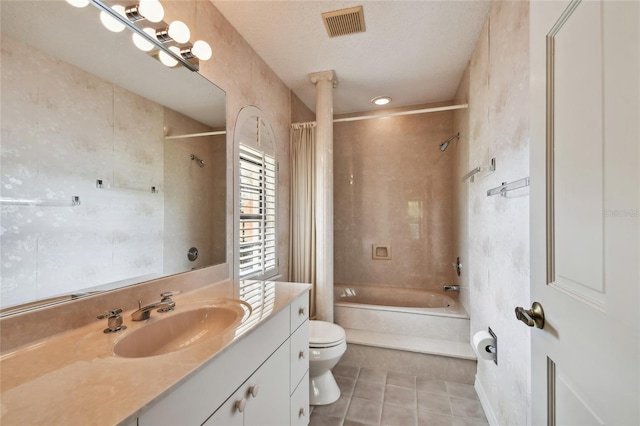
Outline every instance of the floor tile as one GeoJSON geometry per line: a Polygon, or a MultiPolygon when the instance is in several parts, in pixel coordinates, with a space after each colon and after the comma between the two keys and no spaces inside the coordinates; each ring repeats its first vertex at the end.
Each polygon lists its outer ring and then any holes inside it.
{"type": "Polygon", "coordinates": [[[385,390],[385,385],[377,383],[358,380],[356,383],[354,391],[352,396],[355,397],[368,400],[375,401],[382,403],[385,390]]]}
{"type": "Polygon", "coordinates": [[[416,388],[416,377],[411,375],[406,374],[389,372],[387,375],[387,379],[386,384],[390,385],[407,388],[414,389],[416,388]]]}
{"type": "Polygon", "coordinates": [[[386,382],[387,373],[386,371],[370,369],[366,368],[362,368],[359,373],[358,380],[368,381],[372,382],[385,384],[386,382]]]}
{"type": "Polygon", "coordinates": [[[345,419],[343,425],[344,426],[378,426],[378,423],[365,423],[351,420],[345,419]]]}
{"type": "Polygon", "coordinates": [[[382,412],[381,426],[417,426],[417,415],[416,410],[394,405],[384,404],[382,412]]]}
{"type": "Polygon", "coordinates": [[[418,411],[418,426],[452,426],[453,418],[452,416],[431,412],[422,411],[418,411]]]}
{"type": "Polygon", "coordinates": [[[344,418],[346,414],[350,400],[349,396],[342,395],[335,403],[327,405],[320,405],[314,406],[313,413],[317,413],[329,416],[338,416],[336,417],[344,418]]]}
{"type": "Polygon", "coordinates": [[[448,415],[452,415],[449,397],[427,393],[421,392],[417,392],[417,406],[419,411],[428,411],[448,415]]]}
{"type": "Polygon", "coordinates": [[[487,421],[485,415],[481,405],[479,401],[452,397],[450,399],[451,407],[453,415],[458,417],[473,418],[479,419],[483,421],[487,421]]]}
{"type": "Polygon", "coordinates": [[[478,419],[466,418],[457,417],[453,417],[453,421],[452,426],[489,426],[489,424],[488,423],[478,419]]]}
{"type": "Polygon", "coordinates": [[[334,370],[334,376],[341,390],[341,397],[333,404],[313,407],[309,426],[489,426],[473,386],[465,384],[423,378],[400,373],[367,368],[339,365],[334,370]]]}
{"type": "Polygon", "coordinates": [[[417,377],[416,382],[416,390],[420,391],[442,395],[448,395],[447,387],[445,382],[441,380],[432,380],[424,379],[420,377],[417,377]]]}
{"type": "Polygon", "coordinates": [[[446,386],[449,396],[453,397],[470,399],[477,400],[478,398],[477,394],[473,385],[464,384],[452,382],[446,382],[446,386]]]}
{"type": "Polygon", "coordinates": [[[335,377],[335,379],[340,389],[342,397],[343,396],[351,396],[354,388],[356,380],[351,378],[341,377],[335,377]]]}
{"type": "Polygon", "coordinates": [[[385,405],[387,404],[391,404],[415,410],[416,406],[416,393],[413,389],[403,388],[400,387],[387,385],[385,388],[384,401],[385,405]]]}
{"type": "Polygon", "coordinates": [[[359,367],[342,365],[337,365],[332,371],[334,376],[337,376],[350,378],[357,379],[360,368],[359,367]]]}
{"type": "Polygon", "coordinates": [[[371,423],[377,425],[379,424],[381,416],[381,403],[356,398],[352,398],[346,416],[346,420],[355,421],[365,423],[371,423]]]}
{"type": "Polygon", "coordinates": [[[342,426],[343,422],[343,417],[338,417],[328,416],[323,414],[317,413],[315,411],[311,414],[309,426],[342,426]]]}

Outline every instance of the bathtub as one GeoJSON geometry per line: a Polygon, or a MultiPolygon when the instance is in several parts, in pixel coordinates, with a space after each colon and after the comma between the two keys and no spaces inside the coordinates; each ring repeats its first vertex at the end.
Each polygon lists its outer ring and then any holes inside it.
{"type": "Polygon", "coordinates": [[[435,380],[441,380],[472,384],[477,370],[476,356],[470,344],[470,318],[457,299],[457,294],[450,295],[443,292],[436,292],[361,284],[334,284],[334,321],[345,329],[347,341],[347,350],[340,361],[342,365],[392,371],[435,380]]]}
{"type": "Polygon", "coordinates": [[[435,315],[468,318],[467,314],[455,298],[443,293],[409,288],[402,288],[355,284],[334,284],[334,302],[336,306],[350,306],[355,303],[361,308],[404,312],[421,313],[427,315],[435,315]]]}
{"type": "Polygon", "coordinates": [[[469,342],[469,316],[456,298],[443,293],[416,289],[357,284],[344,284],[336,283],[334,287],[334,319],[336,323],[347,329],[370,331],[399,335],[420,337],[461,342],[469,342]]]}

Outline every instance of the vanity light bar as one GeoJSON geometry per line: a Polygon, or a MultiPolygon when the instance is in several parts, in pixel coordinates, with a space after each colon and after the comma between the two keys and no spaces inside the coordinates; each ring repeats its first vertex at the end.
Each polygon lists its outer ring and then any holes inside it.
{"type": "MultiPolygon", "coordinates": [[[[144,39],[151,43],[158,49],[177,61],[191,71],[197,72],[199,69],[199,61],[197,57],[185,58],[180,54],[180,51],[175,52],[156,38],[152,36],[136,25],[127,18],[121,15],[103,2],[102,0],[90,0],[90,3],[97,8],[117,20],[144,39]]],[[[186,50],[191,48],[191,46],[185,45],[179,49],[182,50],[186,50]]]]}

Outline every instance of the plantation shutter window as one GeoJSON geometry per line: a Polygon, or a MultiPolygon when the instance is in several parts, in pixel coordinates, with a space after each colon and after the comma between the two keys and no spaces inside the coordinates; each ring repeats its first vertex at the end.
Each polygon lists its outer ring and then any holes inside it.
{"type": "Polygon", "coordinates": [[[240,131],[240,140],[238,145],[239,161],[239,208],[238,275],[240,279],[249,278],[267,278],[277,273],[277,258],[276,219],[277,199],[276,195],[277,183],[277,166],[271,134],[266,127],[265,123],[258,117],[252,117],[245,122],[240,131]]]}

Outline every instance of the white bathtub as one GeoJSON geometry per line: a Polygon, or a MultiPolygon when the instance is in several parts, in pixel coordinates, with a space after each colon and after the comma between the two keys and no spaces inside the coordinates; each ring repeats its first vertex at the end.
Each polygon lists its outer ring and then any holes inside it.
{"type": "Polygon", "coordinates": [[[334,321],[346,329],[370,331],[392,334],[464,342],[469,342],[469,316],[455,298],[443,293],[413,289],[357,284],[334,284],[334,321]]]}
{"type": "Polygon", "coordinates": [[[382,286],[355,284],[334,284],[334,301],[336,306],[350,306],[363,309],[374,309],[403,312],[420,313],[427,315],[435,315],[468,318],[467,314],[455,298],[443,293],[407,288],[386,287],[382,286]],[[359,306],[351,306],[355,304],[359,306]]]}

